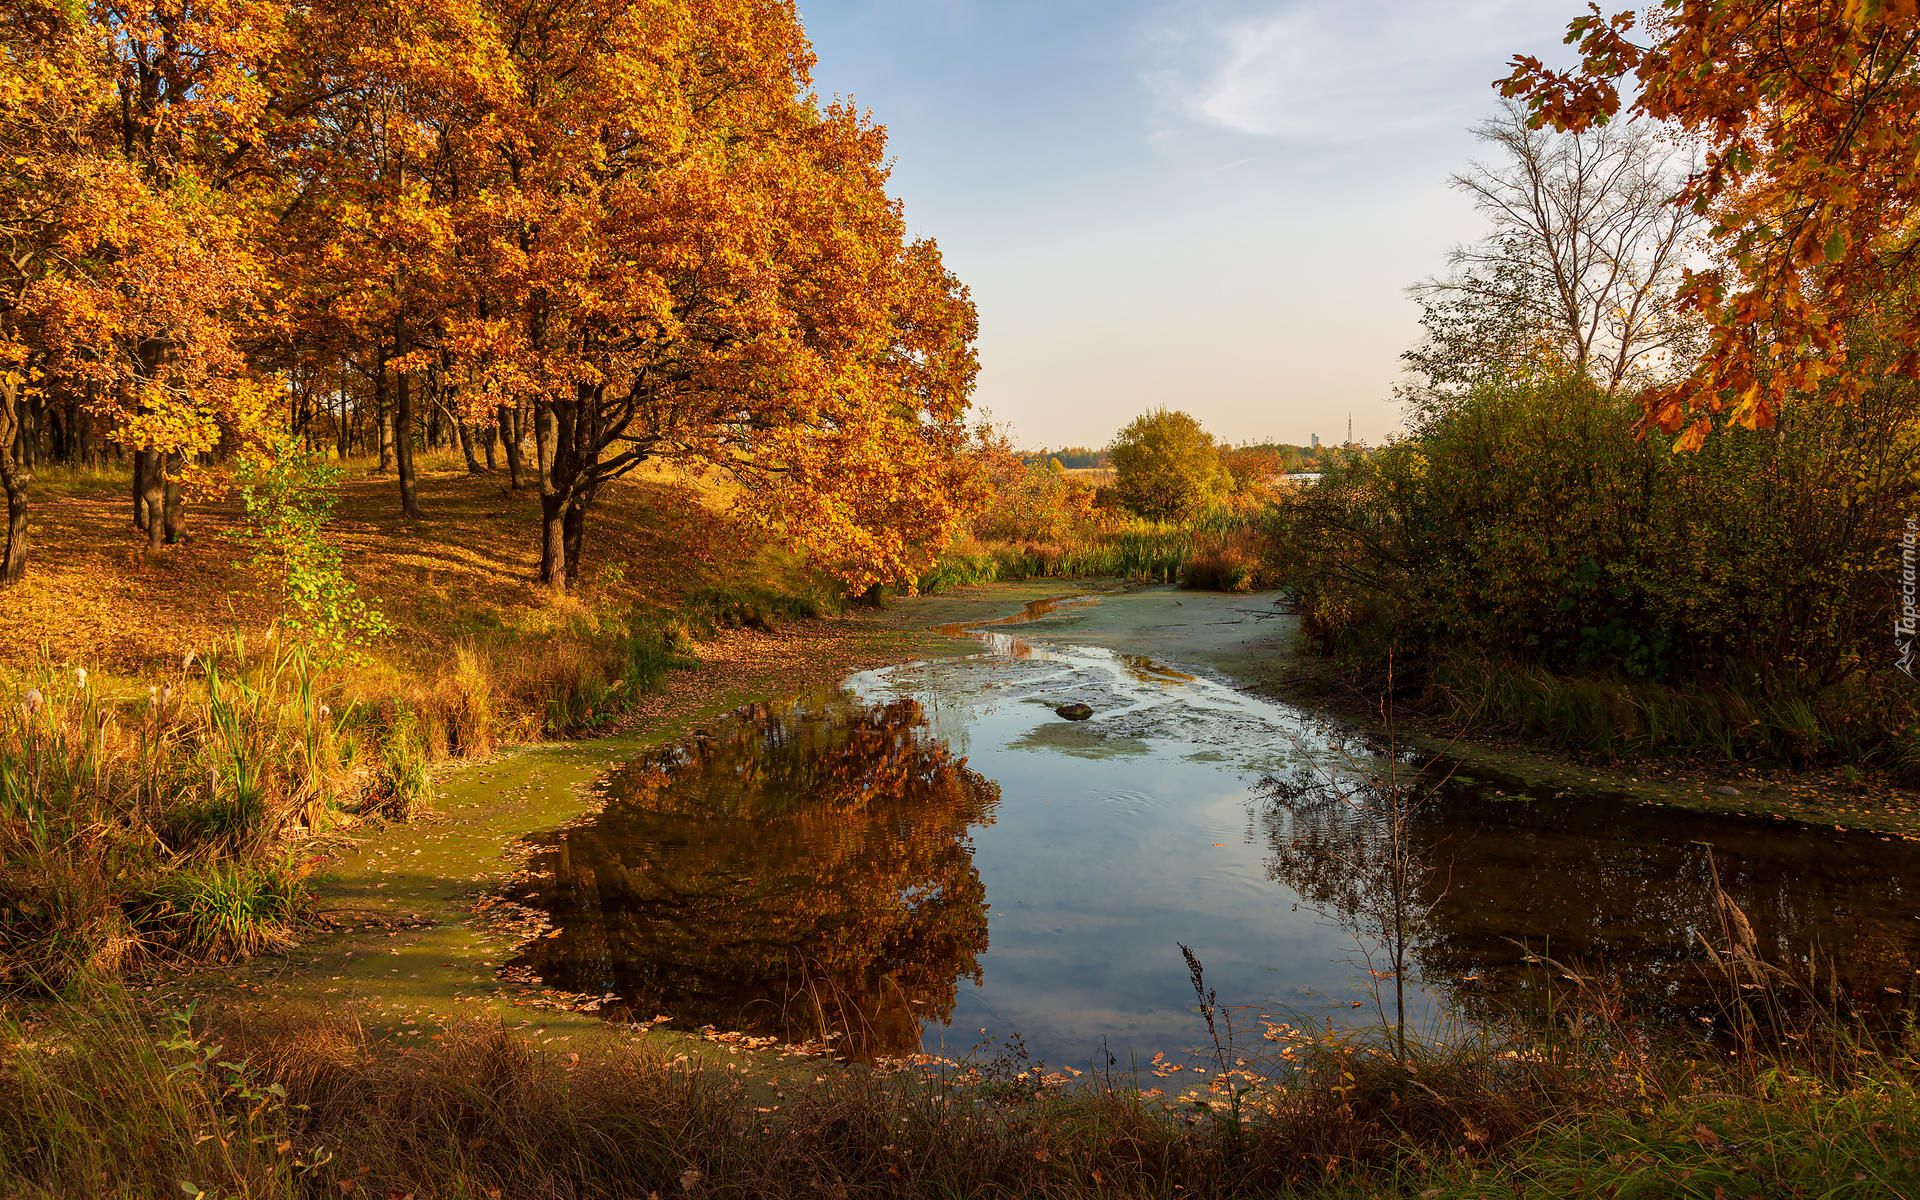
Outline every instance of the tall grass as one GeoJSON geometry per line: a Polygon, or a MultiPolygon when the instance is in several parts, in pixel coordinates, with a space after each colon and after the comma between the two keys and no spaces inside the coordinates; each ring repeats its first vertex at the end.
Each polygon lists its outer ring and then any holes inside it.
{"type": "Polygon", "coordinates": [[[288,834],[323,822],[332,789],[341,776],[334,720],[300,651],[271,638],[252,650],[238,638],[218,655],[189,656],[172,675],[139,694],[108,695],[84,670],[46,666],[0,690],[0,986],[60,987],[77,975],[111,972],[138,955],[170,951],[240,954],[280,939],[301,903],[305,886],[278,854],[288,834]]]}
{"type": "MultiPolygon", "coordinates": [[[[305,901],[305,881],[286,853],[294,839],[325,828],[349,811],[407,820],[430,802],[432,761],[486,755],[500,742],[571,736],[606,728],[696,660],[686,624],[641,614],[586,614],[547,636],[476,639],[460,646],[437,675],[424,681],[379,674],[367,664],[318,671],[300,647],[274,630],[191,655],[148,686],[117,684],[49,663],[0,681],[0,988],[60,989],[81,976],[110,975],[139,958],[243,956],[288,941],[305,901]]],[[[733,614],[717,604],[700,618],[716,625],[733,614]]]]}
{"type": "Polygon", "coordinates": [[[1085,579],[1110,578],[1136,582],[1181,585],[1201,590],[1246,591],[1265,584],[1266,574],[1259,555],[1261,538],[1251,519],[1216,516],[1187,526],[1129,519],[1116,522],[1112,528],[1079,534],[1063,542],[984,543],[964,541],[950,548],[918,582],[922,593],[933,593],[959,586],[1037,578],[1085,579]]]}
{"type": "Polygon", "coordinates": [[[530,1196],[927,1197],[1258,1197],[1666,1195],[1904,1195],[1920,1182],[1914,1042],[1861,1042],[1823,1016],[1844,1056],[1682,1035],[1660,1041],[1568,996],[1552,1023],[1480,1027],[1400,1051],[1389,1028],[1337,1031],[1267,1021],[1251,1044],[1227,1038],[1216,1057],[1065,1074],[1010,1056],[956,1070],[808,1067],[767,1096],[746,1077],[617,1035],[555,1052],[493,1022],[448,1020],[429,1044],[398,1051],[344,1016],[292,1011],[213,1023],[178,1014],[152,1026],[120,997],[76,1003],[36,1026],[0,1025],[11,1069],[0,1077],[0,1191],[11,1196],[530,1196]]]}

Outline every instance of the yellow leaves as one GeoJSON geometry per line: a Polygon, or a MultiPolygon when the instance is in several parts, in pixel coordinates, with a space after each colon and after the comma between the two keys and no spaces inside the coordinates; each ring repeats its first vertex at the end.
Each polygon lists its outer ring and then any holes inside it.
{"type": "Polygon", "coordinates": [[[1712,419],[1703,415],[1693,422],[1675,442],[1673,448],[1674,453],[1688,453],[1700,450],[1704,445],[1708,436],[1712,430],[1712,419]]]}
{"type": "Polygon", "coordinates": [[[1866,379],[1860,367],[1831,371],[1797,364],[1861,338],[1908,345],[1920,331],[1920,303],[1888,268],[1899,268],[1920,194],[1915,156],[1920,134],[1920,4],[1913,0],[1847,0],[1837,21],[1832,6],[1817,0],[1730,0],[1726,3],[1665,6],[1652,47],[1633,47],[1590,20],[1577,31],[1584,61],[1574,72],[1552,72],[1536,60],[1524,60],[1505,84],[1509,93],[1526,96],[1542,119],[1570,128],[1618,109],[1614,80],[1629,69],[1636,75],[1637,109],[1701,143],[1707,168],[1691,179],[1679,201],[1712,218],[1713,249],[1740,277],[1708,280],[1709,271],[1683,291],[1682,304],[1709,319],[1707,345],[1681,403],[1688,412],[1711,411],[1718,392],[1712,381],[1757,376],[1764,395],[1736,403],[1736,420],[1764,428],[1787,403],[1814,397],[1849,403],[1866,379]],[[1775,373],[1769,365],[1785,359],[1793,368],[1775,373]]]}

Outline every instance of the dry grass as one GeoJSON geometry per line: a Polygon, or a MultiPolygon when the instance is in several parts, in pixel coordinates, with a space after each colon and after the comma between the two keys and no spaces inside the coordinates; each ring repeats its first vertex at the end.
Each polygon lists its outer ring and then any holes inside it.
{"type": "Polygon", "coordinates": [[[245,954],[284,941],[305,893],[284,859],[291,840],[353,814],[405,820],[430,801],[430,763],[487,756],[499,745],[605,732],[658,714],[670,672],[710,658],[703,696],[753,677],[771,682],[841,658],[815,630],[795,648],[769,636],[774,618],[819,612],[824,605],[792,562],[758,546],[726,512],[723,488],[651,471],[604,493],[589,533],[584,579],[570,596],[555,598],[537,584],[538,498],[451,464],[426,463],[420,478],[425,521],[400,520],[393,481],[360,477],[346,484],[329,535],[343,551],[349,576],[395,627],[359,661],[319,668],[278,628],[276,590],[238,564],[247,551],[228,538],[241,518],[232,501],[196,506],[193,541],[149,559],[125,519],[124,479],[92,472],[53,473],[35,509],[37,549],[26,584],[0,593],[0,987],[54,988],[80,976],[106,976],[158,950],[205,958],[245,954]]]}
{"type": "Polygon", "coordinates": [[[1363,1037],[1294,1044],[1298,1069],[1280,1087],[1214,1086],[1211,1105],[1164,1101],[1123,1075],[1051,1086],[998,1062],[966,1074],[836,1068],[765,1097],[744,1074],[707,1068],[615,1034],[571,1052],[547,1048],[494,1023],[449,1020],[426,1042],[395,1048],[339,1015],[286,1011],[237,1029],[226,1021],[144,1020],[126,1000],[104,995],[34,1028],[11,1021],[3,1029],[8,1069],[0,1077],[0,1193],[20,1197],[206,1195],[241,1198],[347,1196],[607,1198],[990,1197],[1076,1198],[1565,1196],[1904,1195],[1920,1178],[1909,1143],[1920,1125],[1906,1052],[1867,1055],[1836,1081],[1786,1058],[1714,1065],[1709,1046],[1661,1057],[1596,1039],[1579,1043],[1549,1030],[1421,1052],[1405,1064],[1363,1037]],[[1236,1108],[1219,1101],[1222,1091],[1242,1091],[1236,1108]]]}

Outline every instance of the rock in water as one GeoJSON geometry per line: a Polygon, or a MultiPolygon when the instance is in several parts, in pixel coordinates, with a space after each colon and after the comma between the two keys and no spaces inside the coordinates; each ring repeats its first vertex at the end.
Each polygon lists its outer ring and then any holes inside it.
{"type": "Polygon", "coordinates": [[[1084,721],[1090,719],[1093,715],[1093,711],[1090,706],[1080,703],[1071,703],[1061,705],[1056,708],[1057,715],[1069,721],[1084,721]]]}

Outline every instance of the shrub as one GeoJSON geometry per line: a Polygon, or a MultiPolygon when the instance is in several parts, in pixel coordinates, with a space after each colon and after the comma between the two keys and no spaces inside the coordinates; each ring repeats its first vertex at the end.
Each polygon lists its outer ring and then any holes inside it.
{"type": "Polygon", "coordinates": [[[1121,502],[1132,512],[1149,520],[1186,521],[1207,510],[1233,483],[1224,468],[1214,439],[1187,413],[1158,409],[1135,418],[1118,436],[1110,452],[1116,473],[1115,486],[1121,502]]]}
{"type": "Polygon", "coordinates": [[[685,611],[690,619],[704,626],[707,630],[747,628],[770,633],[783,621],[821,617],[845,610],[845,602],[815,588],[790,589],[758,584],[733,584],[696,589],[686,598],[685,611]]]}
{"type": "Polygon", "coordinates": [[[365,797],[364,809],[395,821],[410,821],[431,802],[431,777],[428,764],[415,738],[413,716],[403,712],[389,730],[382,744],[375,781],[365,797]]]}
{"type": "Polygon", "coordinates": [[[286,597],[282,623],[305,643],[308,650],[322,664],[336,664],[359,656],[366,646],[392,630],[379,608],[362,597],[343,571],[341,553],[322,532],[338,496],[336,486],[344,470],[304,446],[298,435],[288,435],[264,457],[243,454],[235,467],[247,520],[236,537],[254,550],[252,562],[278,579],[286,597]]]}
{"type": "MultiPolygon", "coordinates": [[[[1355,672],[1378,676],[1391,652],[1402,684],[1418,688],[1445,654],[1465,652],[1563,675],[1662,683],[1696,695],[1743,694],[1775,714],[1786,755],[1797,762],[1834,750],[1813,715],[1839,697],[1862,694],[1855,681],[1890,676],[1896,531],[1920,498],[1920,388],[1895,380],[1860,405],[1841,410],[1802,406],[1771,431],[1722,430],[1698,453],[1676,455],[1659,431],[1638,433],[1639,409],[1579,379],[1547,379],[1486,387],[1424,412],[1412,436],[1371,454],[1332,462],[1323,481],[1286,501],[1271,523],[1268,556],[1302,604],[1309,643],[1355,672]]],[[[1912,721],[1912,692],[1892,710],[1854,714],[1885,739],[1912,721]]]]}

